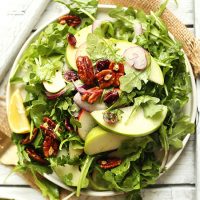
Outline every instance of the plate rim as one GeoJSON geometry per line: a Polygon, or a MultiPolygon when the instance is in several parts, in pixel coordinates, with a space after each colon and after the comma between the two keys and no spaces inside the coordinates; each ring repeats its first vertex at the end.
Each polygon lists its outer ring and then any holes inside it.
{"type": "MultiPolygon", "coordinates": [[[[55,17],[45,22],[47,23],[45,23],[33,33],[30,35],[23,45],[14,61],[12,65],[12,67],[9,73],[9,77],[6,92],[6,108],[8,114],[8,108],[10,97],[10,88],[11,84],[10,83],[10,79],[17,69],[18,63],[22,56],[24,52],[37,35],[43,30],[51,23],[57,20],[60,16],[60,14],[59,14],[55,17]]],[[[197,110],[197,91],[194,74],[193,73],[192,67],[187,56],[185,52],[183,50],[184,54],[185,60],[187,66],[189,70],[190,77],[192,90],[191,96],[192,104],[191,113],[190,117],[192,122],[194,123],[195,121],[197,110]]],[[[174,154],[170,161],[166,163],[165,168],[165,172],[161,173],[159,177],[166,173],[174,164],[181,154],[185,147],[190,137],[190,134],[187,134],[183,141],[183,147],[174,154]]],[[[84,190],[80,193],[83,195],[100,197],[105,196],[114,196],[125,193],[124,192],[108,191],[84,190]]],[[[74,190],[73,188],[65,185],[60,180],[59,182],[51,175],[53,174],[44,174],[44,177],[55,184],[69,191],[73,192],[74,190]]],[[[97,9],[112,9],[116,7],[116,5],[99,4],[97,9]]],[[[173,34],[170,33],[171,36],[174,37],[173,34]]],[[[69,13],[67,12],[67,10],[65,14],[69,13]]]]}

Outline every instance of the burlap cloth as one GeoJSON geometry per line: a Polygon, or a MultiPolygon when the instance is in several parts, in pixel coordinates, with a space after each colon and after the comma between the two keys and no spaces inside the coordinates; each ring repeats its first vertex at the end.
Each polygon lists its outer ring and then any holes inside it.
{"type": "MultiPolygon", "coordinates": [[[[195,38],[193,33],[188,30],[170,11],[166,9],[163,14],[162,17],[169,30],[175,37],[175,38],[181,42],[186,53],[193,67],[193,71],[196,76],[200,74],[200,40],[195,38]]],[[[11,145],[11,139],[10,141],[11,132],[8,125],[5,106],[5,100],[2,98],[0,98],[1,102],[0,107],[0,116],[1,114],[0,123],[0,161],[6,164],[10,165],[15,163],[14,157],[16,157],[15,149],[11,145]],[[11,158],[11,157],[14,159],[7,159],[8,157],[11,158]]],[[[127,7],[131,6],[137,9],[143,9],[148,14],[151,10],[154,11],[158,9],[160,4],[160,0],[100,0],[99,2],[102,4],[111,4],[123,6],[127,6],[127,7]]],[[[32,181],[34,179],[28,175],[22,175],[32,187],[37,188],[32,181]]],[[[61,189],[61,198],[67,194],[67,192],[61,189]]],[[[100,199],[96,197],[92,199],[100,199]]],[[[106,197],[102,199],[107,199],[106,197]]],[[[73,199],[74,197],[70,198],[73,199]]],[[[117,198],[112,198],[115,199],[117,198]]]]}

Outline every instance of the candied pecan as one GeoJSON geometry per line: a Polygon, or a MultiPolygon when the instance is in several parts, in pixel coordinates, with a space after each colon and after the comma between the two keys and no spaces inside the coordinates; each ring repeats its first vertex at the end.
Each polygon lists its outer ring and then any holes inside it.
{"type": "Polygon", "coordinates": [[[66,15],[62,16],[58,19],[59,23],[63,25],[67,23],[68,26],[72,26],[73,27],[78,26],[81,22],[81,18],[77,16],[73,15],[66,15]]]}
{"type": "Polygon", "coordinates": [[[96,71],[99,72],[101,71],[109,68],[110,62],[107,58],[106,60],[101,60],[97,61],[96,66],[96,71]]]}
{"type": "Polygon", "coordinates": [[[46,164],[47,162],[43,157],[38,154],[34,148],[28,147],[25,149],[29,157],[34,160],[40,162],[38,163],[46,164]]]}
{"type": "Polygon", "coordinates": [[[100,166],[100,168],[105,169],[111,169],[118,166],[122,163],[122,160],[119,158],[108,158],[104,160],[99,160],[98,162],[100,166]]]}
{"type": "Polygon", "coordinates": [[[65,119],[65,123],[64,121],[65,126],[68,131],[73,131],[74,130],[69,121],[69,119],[65,119]]]}
{"type": "Polygon", "coordinates": [[[119,97],[119,93],[115,90],[107,92],[104,96],[104,102],[108,104],[112,104],[117,101],[119,97]]]}
{"type": "Polygon", "coordinates": [[[77,46],[76,45],[77,40],[76,39],[74,35],[69,33],[67,36],[68,43],[73,47],[77,46]]]}
{"type": "Polygon", "coordinates": [[[107,70],[103,70],[100,72],[96,74],[96,79],[97,77],[100,87],[101,88],[105,88],[109,87],[113,84],[115,79],[115,74],[111,71],[113,70],[108,69],[107,70]]]}
{"type": "Polygon", "coordinates": [[[43,145],[43,152],[45,157],[56,156],[58,152],[59,148],[59,142],[58,140],[51,137],[47,135],[44,140],[43,145]]]}
{"type": "Polygon", "coordinates": [[[76,61],[76,63],[78,70],[78,74],[81,80],[87,85],[93,85],[95,80],[94,70],[92,64],[92,63],[88,56],[79,56],[76,61]]]}
{"type": "Polygon", "coordinates": [[[44,124],[42,125],[40,125],[40,129],[47,135],[55,139],[57,138],[57,137],[53,129],[49,128],[48,125],[44,124]]]}
{"type": "Polygon", "coordinates": [[[36,128],[34,128],[31,139],[30,136],[30,134],[26,136],[27,137],[21,140],[21,144],[29,144],[35,139],[38,132],[38,129],[36,128]]]}
{"type": "Polygon", "coordinates": [[[84,92],[82,96],[82,101],[86,101],[91,104],[92,104],[97,101],[102,94],[103,93],[103,89],[100,89],[99,87],[96,87],[89,89],[84,92]]]}
{"type": "Polygon", "coordinates": [[[124,75],[124,65],[121,63],[116,63],[112,62],[111,64],[110,62],[109,69],[116,73],[123,73],[124,75]]]}
{"type": "Polygon", "coordinates": [[[47,117],[44,117],[43,120],[43,122],[46,122],[50,128],[54,129],[56,127],[56,123],[54,121],[47,117]]]}
{"type": "Polygon", "coordinates": [[[115,79],[113,85],[114,87],[118,87],[120,84],[120,80],[119,80],[121,76],[125,75],[122,73],[116,73],[115,75],[115,79]]]}
{"type": "Polygon", "coordinates": [[[64,73],[64,78],[65,80],[70,82],[78,80],[78,76],[77,73],[71,70],[64,73]]]}

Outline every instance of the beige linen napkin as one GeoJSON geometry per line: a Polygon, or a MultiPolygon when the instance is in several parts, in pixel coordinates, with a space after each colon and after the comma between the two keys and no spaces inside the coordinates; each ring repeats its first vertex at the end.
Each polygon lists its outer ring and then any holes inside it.
{"type": "MultiPolygon", "coordinates": [[[[193,33],[188,30],[183,23],[180,22],[170,11],[166,9],[163,14],[162,17],[169,30],[175,37],[175,38],[181,42],[186,53],[193,67],[193,71],[196,76],[200,74],[200,41],[195,38],[193,33]]],[[[6,114],[5,105],[0,104],[0,112],[1,116],[0,121],[0,162],[3,162],[5,164],[15,164],[17,159],[13,159],[14,163],[10,160],[4,158],[6,157],[11,157],[16,158],[16,149],[11,144],[10,138],[11,134],[8,124],[6,114]]],[[[99,2],[102,4],[112,4],[121,6],[125,6],[129,7],[130,6],[138,9],[142,9],[146,12],[154,11],[158,9],[160,4],[160,0],[100,0],[99,2]]],[[[29,176],[25,175],[24,177],[28,182],[32,187],[34,184],[29,176]]],[[[61,189],[61,197],[66,196],[67,192],[61,189]]]]}

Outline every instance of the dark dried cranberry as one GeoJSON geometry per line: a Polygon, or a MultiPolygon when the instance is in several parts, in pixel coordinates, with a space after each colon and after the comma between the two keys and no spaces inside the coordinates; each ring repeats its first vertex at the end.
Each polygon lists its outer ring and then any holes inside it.
{"type": "Polygon", "coordinates": [[[104,97],[104,102],[108,104],[112,104],[118,100],[119,96],[118,92],[115,90],[113,91],[111,91],[105,94],[104,97]]]}
{"type": "Polygon", "coordinates": [[[109,68],[110,62],[109,60],[99,60],[96,64],[97,73],[98,72],[100,72],[101,71],[109,68]]]}
{"type": "Polygon", "coordinates": [[[78,76],[76,72],[72,71],[68,71],[66,72],[65,72],[64,76],[65,80],[70,82],[78,80],[78,76]]]}
{"type": "Polygon", "coordinates": [[[116,124],[119,120],[118,115],[115,113],[111,112],[107,111],[109,112],[105,112],[103,113],[103,117],[104,121],[108,123],[109,124],[116,124]]]}
{"type": "Polygon", "coordinates": [[[69,33],[67,36],[68,43],[72,46],[75,47],[76,45],[77,40],[76,39],[74,35],[69,33]]]}
{"type": "Polygon", "coordinates": [[[73,131],[74,130],[69,121],[69,119],[65,119],[65,126],[68,131],[73,131]]]}

